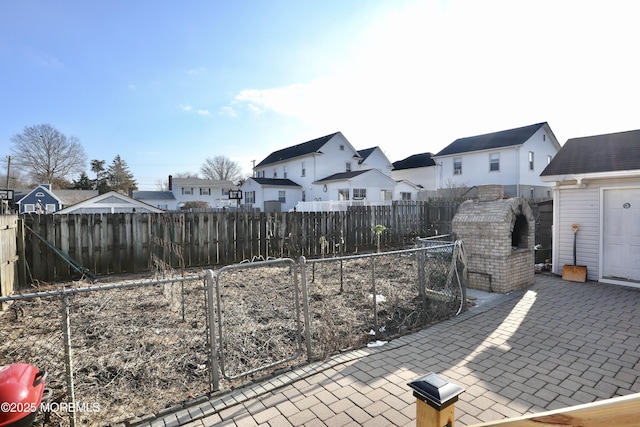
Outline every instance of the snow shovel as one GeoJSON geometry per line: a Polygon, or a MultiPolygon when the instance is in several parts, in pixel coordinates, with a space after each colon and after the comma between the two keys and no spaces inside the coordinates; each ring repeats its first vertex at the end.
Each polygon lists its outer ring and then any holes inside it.
{"type": "Polygon", "coordinates": [[[587,266],[578,266],[576,258],[576,244],[577,232],[579,229],[579,224],[572,224],[572,230],[574,234],[573,251],[573,265],[564,265],[563,268],[562,279],[565,280],[577,282],[586,282],[587,270],[587,266]]]}

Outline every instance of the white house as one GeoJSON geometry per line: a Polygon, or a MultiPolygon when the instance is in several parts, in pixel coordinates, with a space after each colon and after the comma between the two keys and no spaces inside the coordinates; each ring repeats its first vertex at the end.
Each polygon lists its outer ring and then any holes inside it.
{"type": "Polygon", "coordinates": [[[429,152],[412,155],[399,161],[393,162],[391,174],[392,178],[398,182],[406,182],[411,183],[419,189],[420,199],[425,199],[431,196],[435,196],[437,188],[436,177],[436,164],[432,157],[432,153],[429,152]]]}
{"type": "Polygon", "coordinates": [[[437,169],[436,176],[437,190],[458,187],[472,187],[480,185],[494,184],[503,185],[505,195],[520,197],[542,198],[551,197],[551,184],[540,179],[540,174],[561,148],[548,123],[544,122],[523,127],[486,134],[458,139],[433,156],[437,169]]]}
{"type": "Polygon", "coordinates": [[[292,210],[295,206],[302,196],[302,187],[291,180],[283,178],[263,178],[253,177],[246,180],[241,187],[243,200],[241,202],[246,205],[261,207],[264,212],[279,212],[292,210]]]}
{"type": "Polygon", "coordinates": [[[178,203],[172,191],[134,191],[132,194],[135,199],[156,207],[163,210],[167,211],[172,210],[179,210],[178,203]]]}
{"type": "Polygon", "coordinates": [[[569,139],[541,174],[541,179],[553,185],[553,227],[552,266],[554,274],[562,274],[563,265],[573,265],[573,254],[574,236],[576,243],[576,265],[587,266],[587,279],[601,282],[640,287],[640,130],[569,139]],[[575,223],[579,228],[575,235],[571,228],[575,223]]]}
{"type": "Polygon", "coordinates": [[[234,207],[237,205],[237,201],[229,198],[229,194],[230,190],[237,190],[238,186],[231,181],[227,180],[215,180],[195,178],[175,178],[170,175],[168,181],[168,190],[172,193],[175,198],[178,209],[188,202],[205,202],[209,204],[210,208],[217,208],[234,207]]]}
{"type": "Polygon", "coordinates": [[[390,161],[380,148],[378,146],[362,150],[358,150],[358,154],[361,158],[358,162],[358,170],[367,170],[374,169],[378,170],[386,175],[391,176],[391,172],[393,168],[390,161]]]}
{"type": "Polygon", "coordinates": [[[422,187],[408,180],[401,180],[396,182],[393,199],[395,200],[412,201],[421,200],[421,196],[423,192],[422,187]]]}
{"type": "Polygon", "coordinates": [[[114,191],[112,191],[99,195],[55,212],[55,214],[96,214],[119,213],[162,213],[162,210],[135,199],[114,191]]]}
{"type": "Polygon", "coordinates": [[[281,210],[289,210],[294,208],[307,210],[303,206],[306,202],[308,207],[317,202],[347,202],[356,201],[361,204],[368,203],[390,202],[393,198],[395,183],[391,177],[391,164],[379,147],[374,147],[360,151],[356,150],[339,131],[319,138],[273,152],[254,167],[254,178],[246,181],[242,186],[244,204],[250,204],[265,210],[277,210],[271,203],[268,209],[263,203],[283,200],[281,210]]]}

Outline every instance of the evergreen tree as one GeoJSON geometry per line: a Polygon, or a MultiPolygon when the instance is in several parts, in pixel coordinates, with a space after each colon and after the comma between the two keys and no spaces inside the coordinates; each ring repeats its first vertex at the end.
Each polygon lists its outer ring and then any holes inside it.
{"type": "Polygon", "coordinates": [[[125,161],[118,154],[113,160],[111,165],[107,169],[107,183],[110,190],[119,192],[127,195],[130,189],[137,190],[137,184],[125,161]]]}
{"type": "Polygon", "coordinates": [[[89,177],[86,172],[82,172],[78,180],[74,180],[71,186],[71,188],[75,189],[88,190],[93,189],[93,183],[91,179],[89,177]]]}

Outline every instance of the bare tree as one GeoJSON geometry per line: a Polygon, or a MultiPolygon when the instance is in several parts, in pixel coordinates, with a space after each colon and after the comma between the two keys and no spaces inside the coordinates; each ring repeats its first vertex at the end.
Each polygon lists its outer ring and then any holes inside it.
{"type": "Polygon", "coordinates": [[[450,179],[448,179],[438,191],[440,198],[458,202],[463,201],[468,197],[470,189],[466,183],[461,184],[457,183],[450,179]]]}
{"type": "Polygon", "coordinates": [[[208,179],[219,180],[229,180],[235,182],[241,178],[241,169],[237,162],[231,160],[224,156],[220,155],[212,158],[207,158],[205,162],[201,167],[200,171],[203,176],[208,179]]]}
{"type": "Polygon", "coordinates": [[[36,183],[69,181],[71,176],[82,173],[85,169],[87,158],[84,150],[76,136],[67,136],[48,124],[41,124],[32,126],[26,126],[21,133],[11,137],[13,157],[17,168],[29,175],[36,183]]]}

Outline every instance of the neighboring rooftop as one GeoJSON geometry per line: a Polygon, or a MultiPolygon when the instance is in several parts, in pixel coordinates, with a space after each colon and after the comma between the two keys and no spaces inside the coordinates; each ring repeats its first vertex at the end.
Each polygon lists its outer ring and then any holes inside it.
{"type": "Polygon", "coordinates": [[[342,180],[349,179],[367,172],[371,171],[371,168],[366,170],[336,173],[324,178],[317,181],[315,182],[322,182],[336,180],[342,180]]]}
{"type": "Polygon", "coordinates": [[[548,123],[544,122],[532,125],[481,135],[462,138],[456,140],[435,155],[442,156],[491,149],[520,145],[524,144],[531,136],[543,126],[548,123]]]}
{"type": "Polygon", "coordinates": [[[137,199],[152,200],[176,200],[173,192],[169,191],[133,191],[133,198],[137,199]]]}
{"type": "Polygon", "coordinates": [[[289,179],[277,178],[266,178],[252,177],[251,179],[262,185],[283,186],[287,186],[302,187],[296,183],[289,179]]]}
{"type": "Polygon", "coordinates": [[[316,152],[332,138],[340,132],[336,132],[319,138],[273,152],[258,164],[256,167],[260,167],[269,164],[278,162],[309,154],[316,152]]]}
{"type": "Polygon", "coordinates": [[[632,170],[640,170],[640,130],[629,131],[569,139],[542,172],[540,176],[566,175],[571,174],[580,174],[632,170]]]}
{"type": "Polygon", "coordinates": [[[408,157],[402,160],[397,161],[392,163],[393,169],[394,170],[412,169],[415,168],[424,167],[435,166],[435,162],[432,158],[433,154],[429,152],[425,153],[415,154],[408,157]]]}

